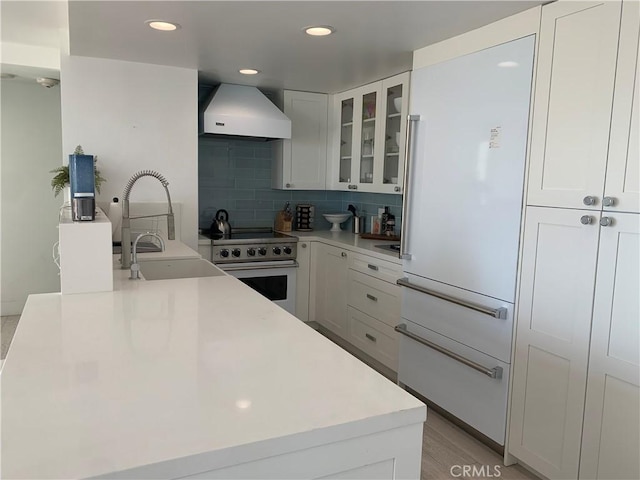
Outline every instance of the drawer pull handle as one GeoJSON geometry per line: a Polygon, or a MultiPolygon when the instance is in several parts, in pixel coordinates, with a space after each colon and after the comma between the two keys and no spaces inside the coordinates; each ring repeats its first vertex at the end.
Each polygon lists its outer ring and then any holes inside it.
{"type": "Polygon", "coordinates": [[[480,305],[453,297],[418,286],[410,283],[407,278],[402,278],[395,281],[398,285],[438,298],[458,305],[463,306],[487,315],[500,319],[506,319],[508,311],[506,307],[500,307],[495,309],[480,305]]]}
{"type": "Polygon", "coordinates": [[[373,301],[377,301],[378,300],[377,297],[374,296],[368,293],[367,292],[366,297],[369,299],[373,301]]]}
{"type": "Polygon", "coordinates": [[[369,264],[368,263],[368,268],[372,270],[377,271],[379,270],[379,267],[375,265],[369,264]]]}
{"type": "Polygon", "coordinates": [[[488,368],[471,360],[461,356],[430,341],[420,337],[407,330],[406,324],[399,324],[394,329],[395,331],[414,340],[467,366],[494,379],[501,379],[503,371],[502,367],[498,366],[492,368],[488,368]]]}
{"type": "Polygon", "coordinates": [[[373,342],[376,342],[377,341],[376,337],[373,336],[368,333],[367,334],[366,332],[365,337],[373,342]]]}

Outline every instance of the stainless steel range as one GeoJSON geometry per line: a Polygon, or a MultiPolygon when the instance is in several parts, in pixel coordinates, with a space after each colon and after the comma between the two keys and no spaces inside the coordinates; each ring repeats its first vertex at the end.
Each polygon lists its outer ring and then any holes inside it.
{"type": "Polygon", "coordinates": [[[212,262],[224,270],[291,313],[295,315],[295,302],[296,270],[298,265],[296,261],[298,238],[275,232],[270,229],[232,229],[230,236],[212,235],[212,262]]]}
{"type": "Polygon", "coordinates": [[[275,232],[270,229],[256,229],[246,230],[234,229],[229,237],[212,238],[212,262],[218,264],[245,262],[254,262],[296,260],[298,238],[275,232]]]}

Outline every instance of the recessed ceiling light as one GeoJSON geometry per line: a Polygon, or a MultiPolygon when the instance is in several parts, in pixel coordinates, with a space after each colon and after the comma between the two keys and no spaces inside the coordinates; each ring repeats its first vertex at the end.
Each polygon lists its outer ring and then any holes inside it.
{"type": "Polygon", "coordinates": [[[241,69],[239,69],[239,73],[246,75],[254,75],[260,73],[260,71],[255,69],[245,68],[241,69]]]}
{"type": "Polygon", "coordinates": [[[320,26],[311,26],[303,28],[306,34],[313,36],[326,36],[331,34],[335,32],[335,30],[333,27],[326,25],[322,25],[320,26]]]}
{"type": "Polygon", "coordinates": [[[181,28],[179,24],[171,22],[160,20],[149,20],[145,22],[149,27],[157,30],[164,31],[173,31],[181,28]]]}
{"type": "Polygon", "coordinates": [[[498,63],[499,68],[500,67],[507,68],[511,68],[519,66],[519,63],[518,63],[514,61],[505,61],[498,63]]]}

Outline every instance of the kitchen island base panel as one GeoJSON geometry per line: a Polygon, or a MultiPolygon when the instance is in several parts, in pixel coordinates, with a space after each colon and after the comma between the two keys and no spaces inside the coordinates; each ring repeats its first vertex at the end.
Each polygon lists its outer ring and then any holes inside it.
{"type": "Polygon", "coordinates": [[[266,458],[224,468],[212,470],[181,478],[196,479],[217,479],[240,478],[271,479],[319,478],[334,479],[342,478],[391,479],[419,479],[422,448],[423,424],[416,424],[373,434],[266,458]]]}

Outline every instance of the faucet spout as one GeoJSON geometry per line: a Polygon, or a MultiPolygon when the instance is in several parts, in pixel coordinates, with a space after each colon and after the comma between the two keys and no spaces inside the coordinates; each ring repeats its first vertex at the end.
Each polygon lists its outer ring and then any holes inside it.
{"type": "Polygon", "coordinates": [[[132,253],[132,262],[130,266],[131,274],[129,279],[139,279],[139,272],[140,268],[137,259],[137,245],[141,238],[148,236],[155,237],[160,241],[161,249],[163,252],[165,249],[165,245],[163,240],[157,233],[147,232],[138,235],[133,244],[132,253]]]}
{"type": "Polygon", "coordinates": [[[161,183],[165,190],[168,204],[168,213],[164,214],[154,215],[155,216],[167,215],[167,236],[169,240],[175,240],[175,222],[170,195],[168,188],[169,183],[164,176],[157,172],[152,170],[144,170],[136,173],[131,177],[126,186],[124,191],[122,204],[123,214],[121,232],[122,255],[121,256],[121,269],[129,269],[131,265],[131,239],[129,201],[130,194],[133,186],[139,179],[145,176],[150,176],[157,179],[161,183]]]}

